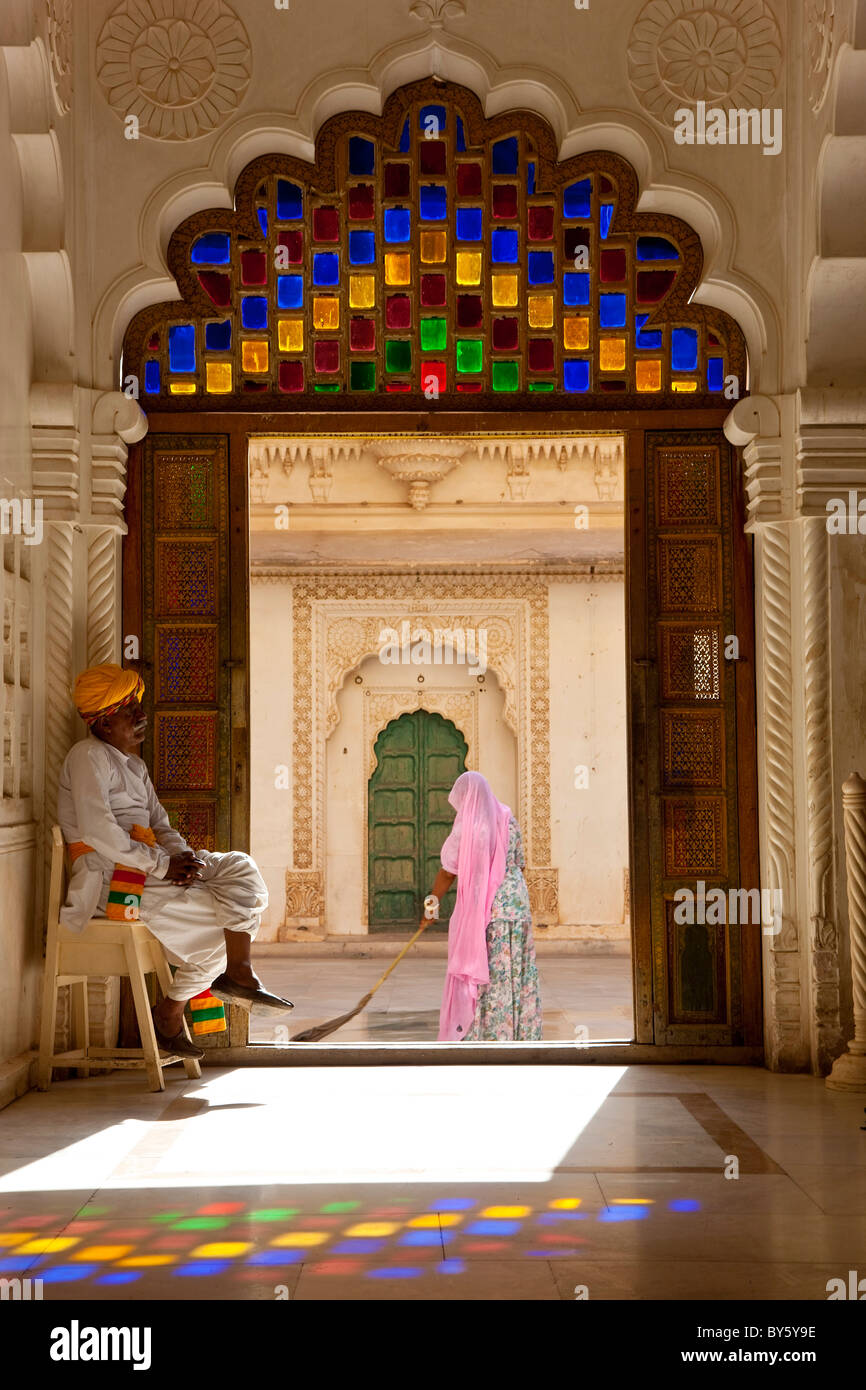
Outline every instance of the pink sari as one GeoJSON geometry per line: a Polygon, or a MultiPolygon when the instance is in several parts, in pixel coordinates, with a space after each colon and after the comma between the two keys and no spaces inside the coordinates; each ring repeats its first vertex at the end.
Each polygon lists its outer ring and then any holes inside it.
{"type": "Polygon", "coordinates": [[[452,831],[442,847],[441,860],[444,869],[457,875],[456,904],[449,923],[447,972],[440,1015],[439,1041],[460,1042],[470,1030],[475,1013],[479,987],[489,983],[486,931],[494,898],[504,878],[511,810],[496,799],[486,779],[479,772],[466,772],[457,779],[448,798],[457,813],[452,831]]]}

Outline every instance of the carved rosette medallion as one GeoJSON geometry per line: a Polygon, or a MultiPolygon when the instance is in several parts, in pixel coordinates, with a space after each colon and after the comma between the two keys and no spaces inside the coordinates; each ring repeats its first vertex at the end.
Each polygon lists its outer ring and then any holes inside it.
{"type": "Polygon", "coordinates": [[[189,140],[212,132],[240,103],[250,82],[251,50],[247,32],[234,10],[223,0],[124,0],[104,25],[97,44],[97,75],[110,104],[122,119],[135,114],[141,134],[164,140],[189,140]]]}
{"type": "Polygon", "coordinates": [[[812,109],[816,114],[823,106],[828,90],[837,44],[836,0],[806,0],[804,21],[805,30],[809,96],[812,109]]]}
{"type": "Polygon", "coordinates": [[[666,126],[673,126],[677,110],[704,101],[708,106],[737,107],[761,107],[778,85],[783,60],[780,31],[766,0],[651,0],[640,13],[630,35],[627,52],[629,77],[635,96],[650,116],[666,126]]]}
{"type": "Polygon", "coordinates": [[[72,53],[72,0],[47,0],[47,20],[48,50],[52,85],[57,106],[61,115],[67,115],[71,108],[73,88],[72,53]]]}

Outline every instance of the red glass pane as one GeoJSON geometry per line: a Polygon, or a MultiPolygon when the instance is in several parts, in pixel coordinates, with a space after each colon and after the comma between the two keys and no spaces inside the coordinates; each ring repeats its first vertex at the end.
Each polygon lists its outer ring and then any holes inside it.
{"type": "Polygon", "coordinates": [[[672,270],[666,271],[640,271],[637,275],[637,300],[641,303],[655,303],[662,299],[670,289],[678,272],[672,270]]]}
{"type": "Polygon", "coordinates": [[[627,258],[625,249],[601,250],[600,261],[600,277],[603,282],[610,283],[621,283],[626,279],[627,269],[627,258]]]}
{"type": "Polygon", "coordinates": [[[720,347],[721,344],[718,338],[712,333],[708,333],[708,338],[707,336],[708,345],[714,347],[720,347]]]}
{"type": "Polygon", "coordinates": [[[483,185],[482,167],[478,164],[460,163],[457,167],[457,190],[459,196],[467,198],[481,196],[483,185]]]}
{"type": "Polygon", "coordinates": [[[409,297],[404,295],[391,295],[386,302],[386,324],[389,329],[408,329],[411,325],[411,301],[409,297]]]}
{"type": "Polygon", "coordinates": [[[606,176],[599,176],[598,189],[600,195],[609,194],[615,191],[614,186],[606,176]]]}
{"type": "Polygon", "coordinates": [[[352,351],[374,351],[376,345],[375,322],[372,318],[352,317],[350,324],[350,346],[352,351]]]}
{"type": "Polygon", "coordinates": [[[304,374],[303,363],[299,361],[285,362],[279,363],[279,389],[283,392],[290,393],[303,391],[304,385],[304,374]]]}
{"type": "Polygon", "coordinates": [[[512,350],[518,347],[519,333],[518,319],[514,317],[503,317],[493,319],[492,330],[493,349],[502,350],[512,350]]]}
{"type": "Polygon", "coordinates": [[[627,388],[627,383],[624,381],[608,381],[602,380],[599,384],[602,391],[611,393],[620,392],[624,392],[627,388]]]}
{"type": "Polygon", "coordinates": [[[313,210],[313,232],[314,240],[321,242],[335,242],[339,240],[340,233],[339,212],[335,207],[321,207],[313,210]]]}
{"type": "Polygon", "coordinates": [[[591,228],[584,226],[565,229],[563,236],[565,258],[573,263],[577,249],[582,246],[589,248],[591,244],[590,238],[591,228]]]}
{"type": "Polygon", "coordinates": [[[517,189],[515,185],[498,185],[493,188],[493,217],[500,219],[512,219],[517,216],[518,200],[517,189]]]}
{"type": "Polygon", "coordinates": [[[457,383],[457,392],[476,392],[481,391],[483,382],[476,381],[475,382],[457,383]]]}
{"type": "Polygon", "coordinates": [[[369,220],[373,218],[375,205],[374,190],[373,185],[355,185],[349,189],[349,217],[356,220],[369,220]]]}
{"type": "Polygon", "coordinates": [[[317,373],[334,373],[339,371],[340,361],[340,347],[339,342],[331,340],[317,341],[314,348],[314,365],[317,373]]]}
{"type": "Polygon", "coordinates": [[[529,342],[528,350],[529,370],[535,372],[551,372],[554,367],[554,347],[552,339],[534,339],[529,342]]]}
{"type": "Polygon", "coordinates": [[[443,141],[423,139],[419,145],[419,166],[422,174],[446,174],[446,147],[443,141]]]}
{"type": "Polygon", "coordinates": [[[265,382],[258,382],[247,379],[243,383],[243,390],[246,392],[262,392],[268,390],[268,384],[265,382]]]}
{"type": "Polygon", "coordinates": [[[278,246],[286,248],[288,264],[300,264],[303,259],[303,233],[299,230],[294,231],[283,231],[279,233],[277,242],[278,246]]]}
{"type": "Polygon", "coordinates": [[[220,308],[230,305],[231,295],[230,275],[212,271],[200,271],[198,275],[198,279],[213,303],[220,308]]]}
{"type": "Polygon", "coordinates": [[[154,333],[148,340],[147,347],[149,351],[158,351],[160,339],[158,333],[154,333]]]}
{"type": "Polygon", "coordinates": [[[533,241],[545,241],[552,240],[554,232],[554,209],[550,207],[531,207],[528,213],[528,231],[529,239],[533,241]]]}
{"type": "Polygon", "coordinates": [[[265,285],[267,281],[267,257],[265,252],[248,250],[241,253],[241,277],[243,285],[265,285]]]}
{"type": "Polygon", "coordinates": [[[385,167],[384,176],[384,191],[387,198],[407,197],[410,193],[411,179],[411,173],[409,164],[387,163],[385,167]]]}
{"type": "Polygon", "coordinates": [[[400,392],[409,392],[411,389],[410,383],[406,382],[386,382],[386,391],[391,393],[400,392]]]}
{"type": "Polygon", "coordinates": [[[460,328],[476,328],[481,326],[483,317],[482,298],[476,295],[459,295],[457,301],[457,323],[460,328]]]}
{"type": "Polygon", "coordinates": [[[443,394],[446,389],[446,364],[442,362],[421,361],[421,388],[426,392],[436,383],[439,394],[443,394]]]}
{"type": "Polygon", "coordinates": [[[421,276],[421,304],[425,306],[443,306],[446,302],[446,276],[430,274],[421,276]]]}

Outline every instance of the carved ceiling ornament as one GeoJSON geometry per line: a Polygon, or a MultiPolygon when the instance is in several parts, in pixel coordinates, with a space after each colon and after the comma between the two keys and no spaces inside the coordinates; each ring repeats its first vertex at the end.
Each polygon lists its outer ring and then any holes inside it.
{"type": "Polygon", "coordinates": [[[806,36],[806,51],[808,63],[808,80],[810,103],[813,112],[817,113],[823,105],[828,91],[837,44],[836,0],[806,0],[804,20],[806,36]]]}
{"type": "Polygon", "coordinates": [[[673,126],[677,109],[700,102],[728,107],[761,107],[779,83],[782,64],[782,48],[780,30],[766,0],[651,0],[644,7],[632,29],[627,50],[629,78],[638,101],[653,118],[667,126],[673,126]]]}
{"type": "Polygon", "coordinates": [[[210,133],[240,104],[251,78],[251,49],[247,32],[234,10],[223,0],[123,0],[103,27],[96,47],[97,75],[110,104],[122,119],[134,114],[138,119],[140,133],[161,140],[189,140],[210,133]]]}
{"type": "Polygon", "coordinates": [[[416,0],[410,7],[410,14],[424,23],[432,30],[441,30],[447,18],[463,18],[466,13],[466,6],[463,0],[416,0]]]}
{"type": "Polygon", "coordinates": [[[67,115],[71,109],[73,89],[72,39],[72,0],[47,0],[47,24],[49,57],[52,85],[57,106],[61,115],[67,115]]]}

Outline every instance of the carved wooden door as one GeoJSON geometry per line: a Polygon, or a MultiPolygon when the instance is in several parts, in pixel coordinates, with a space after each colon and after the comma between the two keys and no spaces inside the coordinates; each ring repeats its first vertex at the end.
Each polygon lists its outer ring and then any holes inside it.
{"type": "Polygon", "coordinates": [[[645,435],[646,599],[646,648],[636,664],[646,670],[646,786],[654,1041],[667,1044],[752,1045],[760,1042],[760,922],[733,921],[744,913],[725,909],[718,924],[700,898],[721,887],[729,904],[731,889],[760,889],[757,858],[754,663],[749,539],[742,534],[741,493],[736,454],[716,431],[685,431],[645,435]],[[674,895],[684,887],[694,896],[690,901],[674,895]]]}

